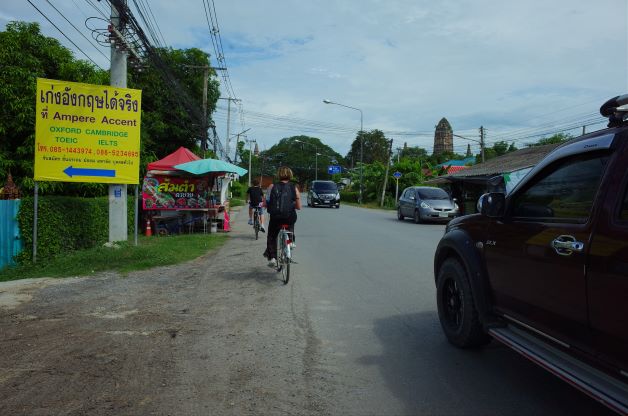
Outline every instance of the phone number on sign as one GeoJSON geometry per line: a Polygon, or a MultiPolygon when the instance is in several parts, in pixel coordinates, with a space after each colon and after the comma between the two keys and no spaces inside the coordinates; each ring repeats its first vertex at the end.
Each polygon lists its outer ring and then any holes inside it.
{"type": "Polygon", "coordinates": [[[119,150],[97,149],[96,152],[97,155],[111,156],[122,157],[138,157],[139,155],[139,151],[119,150]]]}
{"type": "Polygon", "coordinates": [[[89,148],[77,147],[54,146],[50,146],[48,149],[49,152],[56,153],[69,153],[88,154],[92,154],[93,150],[89,148]]]}

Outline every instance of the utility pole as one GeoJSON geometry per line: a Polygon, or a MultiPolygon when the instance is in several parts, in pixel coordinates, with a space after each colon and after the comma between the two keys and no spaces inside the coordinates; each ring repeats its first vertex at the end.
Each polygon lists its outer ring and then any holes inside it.
{"type": "MultiPolygon", "coordinates": [[[[252,129],[250,128],[247,129],[237,134],[236,135],[236,145],[235,147],[236,149],[233,163],[235,164],[237,163],[238,147],[239,141],[239,137],[250,130],[252,129]]],[[[245,137],[246,139],[246,136],[245,137]]]]}
{"type": "MultiPolygon", "coordinates": [[[[209,126],[208,123],[207,104],[208,81],[210,73],[210,70],[226,70],[226,68],[220,67],[212,67],[208,65],[182,65],[185,67],[199,69],[204,69],[203,88],[202,107],[203,114],[201,140],[201,148],[204,157],[207,150],[209,138],[208,131],[209,126]]],[[[215,142],[214,145],[214,153],[216,154],[217,150],[215,142]]]]}
{"type": "MultiPolygon", "coordinates": [[[[230,145],[229,147],[230,135],[230,120],[231,104],[232,100],[237,102],[242,100],[230,97],[226,97],[224,98],[218,98],[221,99],[228,100],[228,110],[227,117],[226,138],[226,150],[227,158],[229,157],[230,145]]],[[[237,153],[237,148],[236,151],[237,153]]]]}
{"type": "MultiPolygon", "coordinates": [[[[128,237],[127,216],[127,184],[109,184],[108,189],[109,227],[109,242],[122,241],[126,241],[128,237]]],[[[120,48],[118,44],[111,43],[110,86],[123,88],[127,88],[127,53],[125,48],[120,48]]],[[[122,34],[125,32],[124,23],[121,18],[124,9],[126,9],[126,0],[111,0],[111,25],[122,34]]]]}
{"type": "Polygon", "coordinates": [[[246,138],[246,142],[248,142],[250,147],[249,152],[249,164],[248,181],[248,185],[250,188],[252,184],[251,180],[252,174],[251,170],[252,168],[252,155],[253,151],[252,147],[252,143],[256,143],[257,147],[257,143],[255,139],[250,140],[246,138]]]}
{"type": "Polygon", "coordinates": [[[387,186],[387,182],[392,154],[392,150],[393,140],[392,138],[390,141],[389,147],[389,151],[387,153],[387,164],[386,168],[384,184],[383,185],[380,207],[383,207],[384,203],[386,187],[387,186]]]}
{"type": "Polygon", "coordinates": [[[485,160],[485,153],[484,148],[485,150],[484,134],[485,134],[483,126],[480,126],[479,130],[480,132],[480,137],[481,155],[482,161],[484,164],[485,160]]]}

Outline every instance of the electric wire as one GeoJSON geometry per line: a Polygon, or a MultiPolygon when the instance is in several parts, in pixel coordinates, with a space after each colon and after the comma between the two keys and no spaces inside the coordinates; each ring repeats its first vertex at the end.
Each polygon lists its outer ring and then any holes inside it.
{"type": "Polygon", "coordinates": [[[89,44],[109,62],[110,62],[110,58],[108,57],[95,45],[83,34],[81,30],[80,30],[58,9],[48,0],[45,1],[59,14],[85,39],[86,39],[89,44]]]}
{"type": "Polygon", "coordinates": [[[50,20],[46,14],[45,14],[30,1],[32,0],[27,0],[41,15],[71,43],[90,61],[96,66],[102,69],[104,69],[99,65],[88,55],[71,39],[56,25],[50,20]]]}

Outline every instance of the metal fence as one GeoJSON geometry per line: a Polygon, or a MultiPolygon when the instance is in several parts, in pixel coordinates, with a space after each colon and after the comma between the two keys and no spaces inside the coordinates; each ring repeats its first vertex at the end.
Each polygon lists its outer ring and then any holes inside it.
{"type": "Polygon", "coordinates": [[[10,265],[14,264],[13,257],[22,252],[22,246],[17,219],[20,203],[22,201],[18,200],[0,200],[0,269],[10,265]]]}

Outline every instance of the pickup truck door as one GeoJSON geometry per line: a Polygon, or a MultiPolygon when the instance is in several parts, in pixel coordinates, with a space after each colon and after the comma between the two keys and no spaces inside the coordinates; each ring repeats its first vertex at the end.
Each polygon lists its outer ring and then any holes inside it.
{"type": "Polygon", "coordinates": [[[601,178],[608,160],[608,155],[597,152],[560,159],[549,165],[523,187],[517,190],[508,198],[505,217],[501,220],[491,222],[484,247],[490,284],[493,290],[497,311],[546,335],[569,345],[576,344],[584,348],[591,344],[588,326],[585,265],[586,255],[595,216],[593,209],[601,178]]]}
{"type": "Polygon", "coordinates": [[[612,175],[609,179],[610,187],[606,193],[599,223],[595,231],[589,253],[588,284],[590,320],[596,349],[602,360],[620,372],[617,376],[628,378],[628,173],[625,168],[628,164],[628,152],[618,152],[618,159],[614,164],[615,168],[612,175]]]}

